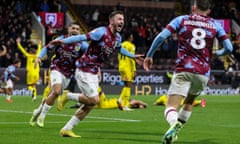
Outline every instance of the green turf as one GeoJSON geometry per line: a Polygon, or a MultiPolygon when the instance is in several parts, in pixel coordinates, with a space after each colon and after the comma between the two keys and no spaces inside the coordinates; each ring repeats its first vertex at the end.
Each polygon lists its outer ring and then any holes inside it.
{"type": "MultiPolygon", "coordinates": [[[[69,106],[73,105],[73,102],[69,102],[66,107],[62,112],[58,112],[55,106],[50,110],[49,114],[46,118],[44,128],[33,127],[29,126],[28,122],[31,116],[32,110],[39,105],[40,101],[32,102],[30,97],[13,97],[14,103],[5,103],[5,97],[0,96],[0,143],[3,144],[65,144],[133,144],[160,144],[162,136],[168,128],[168,125],[163,116],[164,106],[154,106],[152,104],[157,97],[155,96],[133,96],[132,98],[140,99],[143,100],[149,104],[148,109],[139,109],[132,112],[124,112],[117,109],[94,109],[85,120],[81,122],[78,126],[74,128],[74,132],[81,135],[83,138],[64,138],[59,136],[59,131],[70,118],[76,109],[70,109],[69,106]]],[[[203,96],[207,101],[207,105],[205,108],[197,107],[194,108],[192,116],[179,135],[179,138],[176,144],[240,144],[240,96],[203,96]]]]}

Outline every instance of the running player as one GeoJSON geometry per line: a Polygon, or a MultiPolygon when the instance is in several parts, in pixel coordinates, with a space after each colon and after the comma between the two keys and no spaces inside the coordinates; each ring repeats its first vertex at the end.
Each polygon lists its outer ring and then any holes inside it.
{"type": "MultiPolygon", "coordinates": [[[[81,57],[88,47],[88,43],[86,42],[76,42],[78,43],[74,43],[66,45],[62,44],[62,45],[55,46],[50,44],[43,48],[40,54],[36,60],[36,63],[40,63],[42,58],[46,54],[48,49],[54,51],[55,57],[52,59],[50,67],[50,78],[51,90],[46,99],[42,101],[38,108],[33,111],[33,114],[30,120],[30,125],[35,125],[35,123],[40,127],[44,127],[44,120],[47,113],[50,110],[54,103],[56,99],[68,85],[71,79],[74,75],[75,68],[75,63],[77,58],[81,57]]],[[[63,35],[57,38],[58,39],[62,39],[70,36],[79,34],[80,27],[77,23],[73,23],[68,26],[68,35],[63,35]]]]}
{"type": "Polygon", "coordinates": [[[198,97],[207,85],[211,70],[210,66],[212,53],[213,43],[214,39],[217,38],[222,42],[223,48],[215,52],[217,56],[231,53],[233,49],[231,42],[227,36],[226,33],[219,23],[212,18],[208,17],[210,10],[210,0],[194,0],[192,8],[192,14],[179,16],[173,19],[166,27],[162,32],[157,35],[152,44],[148,52],[144,61],[144,70],[149,71],[153,63],[152,57],[155,52],[161,45],[172,33],[177,32],[178,34],[178,57],[176,61],[176,65],[175,70],[169,89],[168,94],[168,98],[164,114],[167,122],[169,123],[170,127],[166,132],[163,137],[162,142],[164,144],[170,144],[177,139],[177,135],[183,127],[183,126],[189,119],[191,115],[193,106],[192,104],[194,100],[198,97]],[[183,105],[178,112],[179,107],[183,98],[185,98],[183,105]]]}
{"type": "Polygon", "coordinates": [[[135,55],[129,52],[125,49],[121,47],[121,37],[119,33],[122,29],[124,25],[124,16],[122,11],[113,11],[109,16],[109,26],[105,26],[99,27],[86,34],[75,36],[70,37],[62,40],[56,40],[51,42],[51,44],[73,43],[73,42],[90,40],[89,48],[83,56],[77,60],[76,64],[77,68],[75,73],[75,77],[78,85],[82,92],[82,94],[75,95],[71,93],[63,95],[62,99],[62,103],[67,100],[71,100],[78,101],[84,105],[79,108],[69,121],[65,125],[60,131],[61,136],[76,137],[81,137],[75,134],[72,130],[74,126],[76,126],[79,122],[83,120],[99,101],[98,88],[99,84],[98,73],[104,61],[108,61],[110,56],[112,55],[114,51],[118,51],[123,54],[129,57],[134,58],[139,62],[141,62],[141,55],[135,55]]]}

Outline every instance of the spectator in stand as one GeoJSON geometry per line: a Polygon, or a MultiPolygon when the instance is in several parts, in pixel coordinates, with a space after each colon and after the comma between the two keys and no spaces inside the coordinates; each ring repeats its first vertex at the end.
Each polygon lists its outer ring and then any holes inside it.
{"type": "MultiPolygon", "coordinates": [[[[140,24],[137,28],[136,30],[137,30],[139,37],[138,35],[139,42],[138,44],[140,45],[136,46],[142,48],[146,46],[146,41],[145,43],[146,39],[146,28],[144,24],[140,24]]],[[[141,50],[140,53],[142,52],[141,50]]]]}
{"type": "Polygon", "coordinates": [[[43,12],[49,12],[50,9],[48,4],[48,0],[43,0],[43,1],[40,6],[40,11],[43,12]]]}
{"type": "Polygon", "coordinates": [[[99,19],[99,15],[100,15],[98,8],[96,9],[95,10],[92,15],[92,21],[93,25],[96,25],[99,19]]]}
{"type": "Polygon", "coordinates": [[[51,7],[51,11],[54,12],[61,12],[61,3],[57,0],[53,0],[53,3],[51,7]]]}
{"type": "Polygon", "coordinates": [[[22,1],[21,0],[17,0],[15,7],[16,12],[17,14],[21,14],[23,12],[23,8],[22,1]]]}
{"type": "Polygon", "coordinates": [[[46,43],[50,42],[52,40],[52,36],[53,36],[55,32],[54,28],[52,24],[52,22],[51,22],[47,24],[46,27],[46,43]]]}

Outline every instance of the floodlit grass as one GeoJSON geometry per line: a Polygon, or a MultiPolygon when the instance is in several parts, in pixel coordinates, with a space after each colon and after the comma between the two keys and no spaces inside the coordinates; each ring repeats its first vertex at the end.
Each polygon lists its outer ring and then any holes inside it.
{"type": "MultiPolygon", "coordinates": [[[[168,125],[163,116],[164,106],[154,106],[152,103],[158,98],[155,96],[132,96],[133,99],[140,99],[148,103],[149,105],[147,109],[137,109],[132,112],[124,112],[117,109],[94,109],[85,120],[81,122],[78,126],[74,128],[74,132],[82,136],[82,138],[64,138],[59,135],[59,131],[74,113],[76,109],[70,109],[69,106],[73,105],[73,102],[69,102],[63,111],[58,112],[55,105],[50,111],[46,118],[44,128],[33,127],[29,126],[28,122],[31,116],[32,110],[38,106],[40,102],[40,97],[36,102],[32,102],[30,97],[13,97],[14,103],[5,103],[5,97],[0,96],[0,143],[5,144],[30,144],[34,143],[39,144],[102,144],[160,144],[163,135],[168,128],[168,125]]],[[[192,116],[188,123],[184,127],[180,133],[176,144],[239,144],[240,142],[239,132],[240,128],[240,96],[203,96],[207,101],[207,106],[203,108],[199,106],[194,108],[192,116]]]]}

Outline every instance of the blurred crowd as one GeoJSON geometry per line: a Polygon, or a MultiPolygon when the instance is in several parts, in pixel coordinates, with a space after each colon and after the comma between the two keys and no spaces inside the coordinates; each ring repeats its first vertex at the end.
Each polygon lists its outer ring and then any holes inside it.
{"type": "Polygon", "coordinates": [[[4,56],[0,58],[0,67],[6,67],[10,64],[16,59],[20,59],[22,62],[22,67],[25,67],[25,59],[22,54],[18,49],[16,44],[16,40],[19,36],[20,37],[22,41],[21,42],[24,48],[28,50],[31,48],[36,48],[37,46],[37,42],[31,40],[32,28],[32,22],[31,15],[32,11],[39,12],[39,11],[52,12],[56,12],[60,10],[66,11],[67,10],[60,6],[61,3],[57,0],[33,0],[35,1],[29,0],[11,0],[13,1],[5,0],[1,0],[0,3],[0,28],[1,26],[0,33],[0,50],[2,50],[2,45],[5,45],[7,48],[7,54],[4,56]]]}
{"type": "MultiPolygon", "coordinates": [[[[134,42],[137,48],[136,53],[140,53],[144,54],[148,49],[153,39],[166,25],[171,19],[181,14],[189,13],[190,9],[190,5],[189,0],[179,0],[174,9],[161,8],[133,7],[123,7],[120,2],[115,6],[83,5],[73,5],[73,8],[85,23],[88,27],[88,30],[91,30],[97,26],[105,25],[108,24],[108,14],[113,10],[123,10],[125,13],[125,27],[122,33],[131,31],[134,35],[134,42]]],[[[7,0],[0,0],[0,44],[6,46],[8,51],[6,55],[0,58],[0,67],[7,67],[15,59],[20,59],[23,63],[23,67],[25,67],[25,59],[17,48],[15,41],[17,37],[21,37],[22,44],[26,49],[30,49],[32,47],[36,47],[36,42],[31,41],[31,36],[32,32],[31,27],[32,26],[31,15],[31,11],[41,12],[39,11],[48,12],[61,12],[65,13],[67,10],[66,6],[59,0],[15,0],[11,1],[7,0]]],[[[168,38],[160,49],[155,53],[154,69],[159,70],[172,70],[174,65],[177,52],[177,45],[178,39],[175,34],[168,38]]],[[[239,70],[238,63],[240,60],[240,35],[231,32],[230,36],[234,45],[233,57],[215,58],[212,63],[213,69],[220,70],[225,69],[226,75],[230,79],[237,79],[234,75],[238,76],[238,73],[234,74],[231,72],[239,70]]],[[[209,14],[214,18],[220,19],[227,18],[233,19],[240,24],[240,14],[239,1],[235,0],[226,1],[222,0],[213,0],[212,12],[209,14]]],[[[223,75],[212,75],[212,84],[224,82],[229,83],[227,78],[226,80],[223,75]]],[[[113,57],[111,60],[103,66],[106,69],[116,68],[117,64],[117,60],[113,57]]]]}

